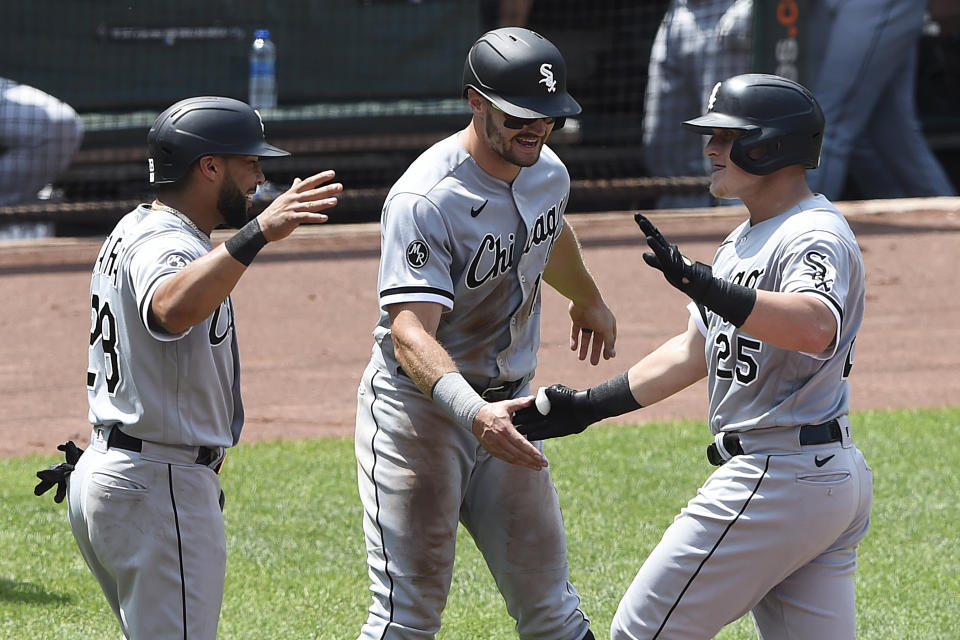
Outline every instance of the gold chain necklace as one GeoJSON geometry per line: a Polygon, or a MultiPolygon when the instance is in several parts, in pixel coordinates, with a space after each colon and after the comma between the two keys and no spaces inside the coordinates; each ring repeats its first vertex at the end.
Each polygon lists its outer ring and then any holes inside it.
{"type": "Polygon", "coordinates": [[[157,210],[164,211],[173,215],[180,219],[193,229],[196,234],[202,239],[208,242],[210,241],[210,236],[202,231],[188,216],[177,210],[161,203],[155,199],[151,205],[151,210],[157,210]]]}

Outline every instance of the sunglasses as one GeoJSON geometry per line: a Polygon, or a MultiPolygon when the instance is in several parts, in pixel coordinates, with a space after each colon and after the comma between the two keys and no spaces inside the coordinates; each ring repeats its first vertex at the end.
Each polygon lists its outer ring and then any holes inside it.
{"type": "Polygon", "coordinates": [[[538,120],[542,120],[548,126],[555,124],[557,122],[557,118],[552,117],[538,118],[519,118],[508,115],[494,103],[490,102],[489,104],[497,111],[498,111],[504,115],[504,120],[503,124],[507,129],[518,130],[522,129],[526,126],[532,124],[538,120]]]}

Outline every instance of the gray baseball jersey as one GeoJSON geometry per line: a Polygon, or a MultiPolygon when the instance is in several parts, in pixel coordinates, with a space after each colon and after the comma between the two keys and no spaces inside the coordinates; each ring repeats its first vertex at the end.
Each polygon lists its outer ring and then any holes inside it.
{"type": "Polygon", "coordinates": [[[778,638],[856,640],[854,573],[858,544],[869,528],[873,476],[861,452],[853,444],[848,412],[848,381],[855,337],[864,315],[864,266],[855,238],[842,216],[824,196],[810,197],[778,216],[753,225],[742,223],[719,247],[712,267],[715,276],[747,286],[775,292],[795,292],[815,297],[831,309],[837,322],[836,340],[823,353],[808,354],[771,347],[704,308],[691,304],[691,313],[704,336],[710,400],[709,421],[711,432],[738,431],[743,451],[717,469],[676,517],[640,569],[620,603],[611,628],[611,640],[643,638],[707,640],[747,612],[752,613],[759,638],[778,638]],[[801,425],[823,423],[837,418],[839,438],[806,444],[800,436],[801,425]]]}
{"type": "Polygon", "coordinates": [[[713,275],[745,286],[770,291],[803,293],[818,298],[833,312],[837,322],[837,337],[826,353],[808,354],[780,349],[761,342],[711,312],[694,313],[696,320],[706,317],[707,325],[701,327],[705,337],[709,384],[709,423],[712,431],[741,431],[770,427],[820,423],[848,413],[849,395],[848,373],[854,358],[854,342],[864,315],[864,269],[859,247],[845,219],[825,197],[816,195],[780,215],[753,226],[744,221],[719,247],[713,263],[713,275]]]}
{"type": "Polygon", "coordinates": [[[141,206],[125,216],[107,238],[95,262],[90,288],[91,326],[87,380],[90,422],[94,425],[91,440],[69,480],[69,520],[80,551],[102,589],[127,638],[187,637],[212,640],[216,637],[225,577],[226,549],[218,469],[223,449],[237,443],[243,423],[238,357],[232,305],[228,296],[207,319],[174,336],[150,326],[149,309],[153,296],[163,282],[211,250],[210,240],[185,215],[156,203],[141,206]],[[116,441],[117,431],[141,442],[116,441]]]}
{"type": "Polygon", "coordinates": [[[436,334],[465,377],[512,380],[530,376],[536,367],[540,325],[540,292],[542,272],[556,237],[561,234],[570,181],[565,167],[551,150],[544,146],[539,162],[522,170],[511,186],[491,176],[479,167],[454,135],[439,143],[415,161],[388,194],[381,223],[382,248],[378,287],[382,314],[374,334],[387,370],[396,371],[386,306],[400,302],[435,301],[446,308],[436,334]]]}
{"type": "Polygon", "coordinates": [[[212,249],[209,238],[171,209],[155,209],[143,204],[122,219],[104,243],[96,261],[90,289],[92,324],[87,383],[90,410],[88,418],[92,424],[121,424],[125,433],[151,442],[228,448],[238,441],[244,417],[240,391],[240,380],[232,302],[228,296],[212,315],[181,334],[171,335],[150,326],[147,313],[154,293],[165,280],[212,249]]]}
{"type": "Polygon", "coordinates": [[[429,638],[437,632],[452,577],[458,522],[469,531],[485,559],[522,638],[581,638],[590,626],[568,577],[565,538],[557,493],[548,470],[534,471],[507,463],[487,454],[471,431],[462,428],[398,369],[386,306],[401,302],[434,302],[443,306],[436,337],[475,388],[498,386],[499,381],[520,381],[512,394],[526,394],[538,360],[541,277],[554,242],[560,233],[569,190],[569,174],[554,153],[544,146],[538,163],[522,169],[512,185],[494,178],[481,169],[453,135],[433,146],[412,164],[388,194],[382,214],[379,289],[380,314],[372,357],[358,389],[356,451],[373,602],[360,638],[429,638]]]}

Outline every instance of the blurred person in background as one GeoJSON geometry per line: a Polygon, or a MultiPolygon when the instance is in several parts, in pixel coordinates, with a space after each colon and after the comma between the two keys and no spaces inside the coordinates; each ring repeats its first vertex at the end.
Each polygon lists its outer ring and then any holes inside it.
{"type": "Polygon", "coordinates": [[[916,89],[918,44],[923,30],[927,0],[820,0],[809,4],[808,28],[805,35],[808,85],[822,107],[827,121],[819,168],[808,172],[808,181],[812,190],[835,200],[842,198],[849,174],[861,198],[889,198],[957,195],[955,188],[925,139],[916,107],[916,89]]]}
{"type": "Polygon", "coordinates": [[[526,27],[527,23],[534,0],[482,0],[480,6],[482,26],[486,29],[492,29],[511,26],[526,27]]]}
{"type": "MultiPolygon", "coordinates": [[[[701,176],[709,173],[701,140],[685,135],[676,124],[677,118],[695,117],[706,109],[711,90],[719,80],[749,71],[752,64],[752,0],[672,0],[656,34],[650,57],[643,120],[643,154],[649,175],[666,177],[701,176]]],[[[682,208],[711,206],[715,201],[705,189],[687,193],[664,193],[657,198],[654,208],[682,208]]]]}
{"type": "MultiPolygon", "coordinates": [[[[35,201],[42,189],[42,197],[49,198],[53,181],[60,172],[68,166],[79,146],[83,135],[83,127],[75,110],[68,104],[38,89],[0,76],[0,206],[13,205],[35,201]]],[[[0,222],[0,238],[44,237],[53,234],[53,224],[49,222],[0,222]]]]}

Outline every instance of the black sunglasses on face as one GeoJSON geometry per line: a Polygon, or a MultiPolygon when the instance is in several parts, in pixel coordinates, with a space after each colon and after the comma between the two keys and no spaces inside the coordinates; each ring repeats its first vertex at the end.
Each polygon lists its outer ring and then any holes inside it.
{"type": "Polygon", "coordinates": [[[556,122],[556,118],[552,117],[538,118],[519,118],[508,115],[494,103],[490,102],[491,106],[496,110],[504,114],[504,127],[514,130],[518,130],[522,129],[526,126],[532,124],[538,120],[542,120],[548,126],[552,125],[556,122]]]}

